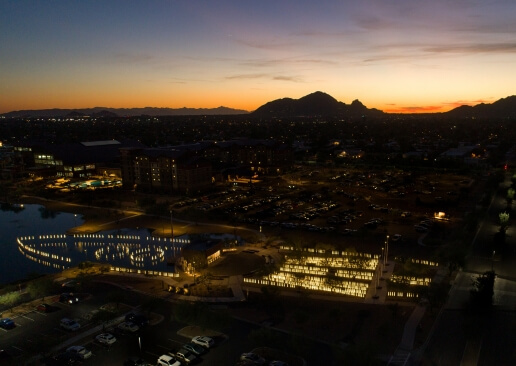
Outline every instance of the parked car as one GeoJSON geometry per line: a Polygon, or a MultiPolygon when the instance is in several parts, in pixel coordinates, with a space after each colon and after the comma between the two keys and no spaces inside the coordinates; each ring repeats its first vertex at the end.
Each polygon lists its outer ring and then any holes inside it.
{"type": "Polygon", "coordinates": [[[424,226],[418,225],[414,225],[414,227],[416,231],[421,233],[429,231],[428,230],[428,228],[424,226]]]}
{"type": "Polygon", "coordinates": [[[191,341],[192,343],[197,344],[204,347],[208,349],[214,346],[215,344],[214,340],[212,338],[205,336],[194,336],[191,341]]]}
{"type": "Polygon", "coordinates": [[[269,366],[289,366],[288,363],[282,361],[276,360],[274,360],[269,363],[269,366]]]}
{"type": "Polygon", "coordinates": [[[110,333],[103,333],[96,336],[95,339],[98,342],[105,345],[110,345],[116,342],[116,337],[110,333]]]}
{"type": "Polygon", "coordinates": [[[243,361],[245,361],[255,365],[264,365],[266,361],[265,360],[265,359],[252,352],[247,352],[249,353],[244,353],[240,356],[240,360],[243,361]]]}
{"type": "Polygon", "coordinates": [[[75,295],[72,293],[62,293],[60,296],[59,301],[63,303],[74,304],[78,302],[79,302],[79,297],[75,295]]]}
{"type": "Polygon", "coordinates": [[[391,237],[391,241],[393,242],[397,242],[401,240],[402,236],[401,234],[395,234],[391,237]]]}
{"type": "Polygon", "coordinates": [[[74,355],[81,359],[87,359],[91,357],[92,356],[92,352],[84,347],[82,346],[71,346],[66,349],[67,354],[68,353],[74,355]]]}
{"type": "Polygon", "coordinates": [[[132,357],[130,358],[124,362],[124,366],[150,366],[150,364],[138,357],[132,357]]]}
{"type": "Polygon", "coordinates": [[[184,345],[183,348],[197,355],[200,355],[206,352],[208,350],[205,348],[197,344],[191,342],[184,345]]]}
{"type": "Polygon", "coordinates": [[[158,366],[181,366],[181,363],[173,358],[172,356],[168,355],[163,355],[158,358],[157,363],[158,366]]]}
{"type": "Polygon", "coordinates": [[[125,321],[130,322],[136,325],[140,328],[144,327],[144,326],[148,325],[149,321],[144,315],[132,313],[130,313],[125,316],[125,321]]]}
{"type": "Polygon", "coordinates": [[[75,331],[79,329],[80,329],[80,324],[78,323],[74,320],[67,318],[63,318],[62,320],[61,318],[60,324],[61,328],[71,331],[75,331]]]}
{"type": "Polygon", "coordinates": [[[65,352],[58,354],[52,358],[55,365],[72,365],[76,364],[79,360],[78,356],[65,352]]]}
{"type": "Polygon", "coordinates": [[[15,323],[12,319],[8,318],[2,318],[4,319],[0,319],[0,327],[4,329],[11,329],[15,328],[15,323]]]}
{"type": "Polygon", "coordinates": [[[139,330],[139,328],[136,324],[129,322],[122,322],[116,327],[120,330],[124,332],[134,333],[135,332],[139,330]]]}
{"type": "Polygon", "coordinates": [[[41,312],[46,313],[50,312],[54,310],[54,307],[51,305],[44,303],[40,304],[39,304],[36,309],[41,312]]]}
{"type": "Polygon", "coordinates": [[[176,353],[176,359],[180,361],[183,364],[189,365],[190,364],[196,360],[198,358],[193,353],[183,348],[176,353]]]}

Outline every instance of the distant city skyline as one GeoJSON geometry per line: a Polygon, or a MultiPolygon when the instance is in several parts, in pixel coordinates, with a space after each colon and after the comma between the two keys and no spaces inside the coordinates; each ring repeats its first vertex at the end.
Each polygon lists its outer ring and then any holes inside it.
{"type": "Polygon", "coordinates": [[[0,113],[26,109],[76,109],[100,106],[115,108],[152,107],[183,108],[215,108],[220,106],[251,111],[272,100],[287,97],[295,99],[320,90],[347,104],[358,98],[365,106],[393,113],[443,112],[458,106],[492,102],[514,94],[516,54],[516,2],[500,0],[486,1],[467,0],[422,2],[410,0],[323,1],[222,1],[214,2],[188,1],[161,1],[129,2],[120,0],[79,2],[60,0],[45,2],[0,0],[0,113]]]}

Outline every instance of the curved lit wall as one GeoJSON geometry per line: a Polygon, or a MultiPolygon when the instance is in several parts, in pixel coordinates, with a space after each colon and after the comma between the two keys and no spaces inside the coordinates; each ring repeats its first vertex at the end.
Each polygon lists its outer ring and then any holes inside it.
{"type": "Polygon", "coordinates": [[[107,232],[105,233],[73,235],[59,234],[53,234],[33,236],[23,236],[17,237],[18,250],[27,258],[42,265],[62,270],[75,266],[84,261],[107,263],[118,269],[125,269],[153,271],[174,272],[174,267],[169,265],[181,254],[182,247],[190,243],[188,236],[173,238],[159,238],[148,236],[123,234],[115,232],[107,232]]]}

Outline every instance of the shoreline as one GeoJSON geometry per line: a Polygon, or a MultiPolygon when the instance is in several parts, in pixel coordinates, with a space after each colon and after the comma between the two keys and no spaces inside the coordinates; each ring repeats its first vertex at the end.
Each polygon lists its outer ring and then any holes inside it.
{"type": "MultiPolygon", "coordinates": [[[[159,237],[163,237],[180,236],[190,234],[204,234],[208,233],[217,234],[235,234],[235,227],[231,225],[216,223],[201,223],[175,219],[173,221],[173,227],[171,227],[171,222],[169,217],[163,217],[154,215],[150,215],[138,210],[128,210],[113,208],[90,206],[55,200],[51,200],[35,196],[22,196],[18,203],[27,204],[36,204],[44,206],[49,210],[81,215],[84,221],[83,223],[67,231],[68,234],[88,234],[108,230],[114,230],[128,228],[134,229],[145,228],[150,230],[152,236],[159,237]]],[[[250,238],[257,235],[257,231],[251,228],[243,227],[237,227],[238,236],[247,242],[253,242],[250,238]]]]}

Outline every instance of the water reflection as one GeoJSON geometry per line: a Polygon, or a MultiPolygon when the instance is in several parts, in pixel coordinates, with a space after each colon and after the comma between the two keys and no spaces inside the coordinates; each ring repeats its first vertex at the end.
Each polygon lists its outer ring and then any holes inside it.
{"type": "Polygon", "coordinates": [[[45,207],[40,207],[38,210],[40,213],[42,219],[53,219],[60,213],[55,211],[50,210],[45,207]]]}
{"type": "Polygon", "coordinates": [[[16,213],[23,211],[25,208],[26,207],[22,204],[17,204],[5,203],[5,202],[0,204],[0,210],[5,212],[10,211],[16,213]]]}
{"type": "Polygon", "coordinates": [[[175,273],[173,263],[174,259],[180,256],[182,247],[190,243],[190,239],[187,235],[174,238],[160,238],[149,236],[149,232],[145,229],[135,230],[126,229],[87,234],[77,234],[73,235],[59,234],[45,234],[34,236],[21,236],[17,238],[18,250],[27,258],[42,265],[61,270],[75,266],[84,261],[91,261],[109,263],[114,270],[150,273],[158,272],[162,275],[171,275],[175,273]]]}

